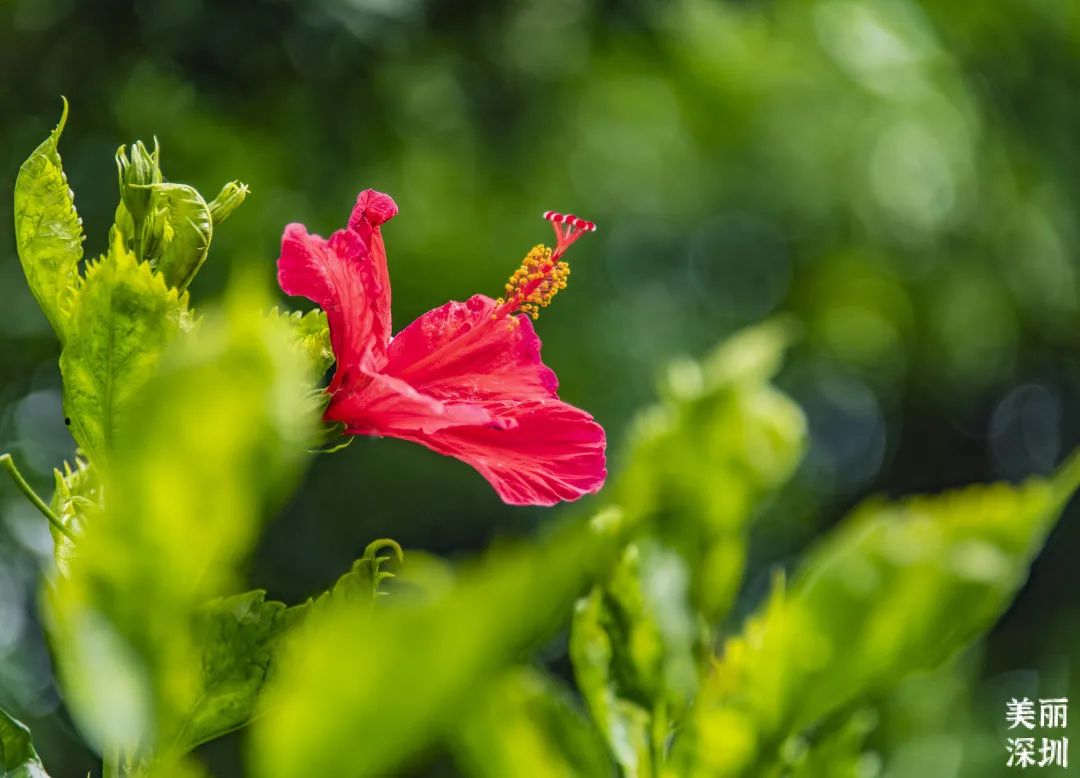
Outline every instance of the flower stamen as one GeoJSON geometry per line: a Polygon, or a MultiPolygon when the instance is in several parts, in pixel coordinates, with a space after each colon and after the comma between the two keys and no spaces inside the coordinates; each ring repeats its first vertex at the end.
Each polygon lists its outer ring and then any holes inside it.
{"type": "Polygon", "coordinates": [[[498,299],[495,318],[519,311],[534,319],[538,318],[540,309],[547,307],[558,292],[566,288],[570,271],[569,265],[561,258],[570,245],[586,232],[596,231],[595,224],[574,215],[547,211],[543,217],[552,223],[557,237],[556,247],[552,249],[541,244],[534,246],[505,285],[505,296],[498,299]]]}
{"type": "Polygon", "coordinates": [[[553,211],[546,211],[543,215],[544,219],[552,223],[557,239],[555,254],[557,260],[572,243],[585,232],[593,232],[597,229],[594,223],[571,214],[563,214],[553,211]]]}
{"type": "Polygon", "coordinates": [[[567,286],[567,281],[570,271],[568,263],[555,259],[555,254],[551,248],[538,243],[525,257],[521,265],[509,279],[505,286],[505,296],[497,301],[501,312],[508,313],[519,311],[528,315],[534,319],[538,318],[540,309],[548,306],[556,294],[567,286]]]}

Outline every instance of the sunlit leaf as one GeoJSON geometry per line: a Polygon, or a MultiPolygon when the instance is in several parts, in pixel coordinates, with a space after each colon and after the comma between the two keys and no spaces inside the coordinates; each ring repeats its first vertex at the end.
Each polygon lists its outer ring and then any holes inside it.
{"type": "Polygon", "coordinates": [[[766,775],[771,778],[870,778],[878,773],[876,756],[868,751],[866,744],[867,737],[877,724],[877,716],[872,710],[862,709],[834,724],[814,733],[813,739],[796,738],[781,746],[781,757],[766,775]]]}
{"type": "Polygon", "coordinates": [[[580,689],[625,776],[656,776],[664,761],[670,734],[696,693],[699,673],[709,642],[707,624],[724,614],[742,578],[749,523],[763,498],[783,484],[796,466],[805,444],[805,420],[796,405],[768,383],[778,368],[790,333],[776,321],[736,334],[700,363],[685,360],[671,366],[661,403],[638,417],[626,472],[616,481],[614,497],[631,518],[640,537],[628,546],[608,577],[577,608],[572,626],[571,655],[580,689]]]}
{"type": "Polygon", "coordinates": [[[620,696],[618,683],[614,677],[615,654],[620,647],[616,646],[605,622],[607,614],[603,598],[603,591],[598,586],[589,596],[578,601],[575,608],[570,643],[570,652],[579,689],[588,703],[591,716],[605,736],[608,745],[624,775],[634,778],[646,778],[654,774],[650,710],[640,702],[620,696]]]}
{"type": "Polygon", "coordinates": [[[57,146],[67,118],[68,107],[65,99],[62,115],[58,124],[50,135],[21,166],[15,185],[15,230],[18,253],[29,287],[59,338],[63,341],[67,332],[84,239],[81,221],[75,210],[73,195],[63,171],[57,146]]]}
{"type": "Polygon", "coordinates": [[[1021,485],[976,486],[931,497],[914,497],[895,503],[871,501],[858,508],[811,553],[788,590],[778,583],[767,607],[747,622],[741,635],[730,640],[674,747],[674,766],[680,775],[753,775],[773,757],[767,747],[800,732],[867,696],[886,690],[912,672],[937,667],[986,631],[1006,608],[1026,578],[1028,566],[1080,480],[1080,457],[1072,459],[1053,480],[1033,479],[1021,485]]]}
{"type": "Polygon", "coordinates": [[[492,685],[487,693],[473,704],[454,738],[457,759],[469,774],[481,778],[501,778],[527,775],[533,778],[611,778],[614,768],[598,733],[578,708],[570,693],[552,678],[534,669],[517,668],[492,685]]]}
{"type": "Polygon", "coordinates": [[[34,748],[30,731],[25,725],[13,718],[0,708],[0,766],[6,778],[49,778],[34,748]]]}
{"type": "Polygon", "coordinates": [[[634,428],[627,467],[614,486],[613,496],[633,520],[639,521],[689,563],[691,602],[711,620],[723,615],[737,590],[743,570],[747,527],[765,497],[787,481],[803,454],[806,436],[806,421],[798,405],[768,383],[778,368],[790,334],[783,323],[771,322],[737,333],[701,363],[685,360],[674,364],[667,375],[662,402],[639,416],[634,428]]]}
{"type": "Polygon", "coordinates": [[[148,264],[138,262],[118,238],[114,237],[108,255],[90,264],[77,292],[68,337],[61,355],[60,365],[64,380],[64,404],[73,437],[92,462],[103,463],[113,448],[117,431],[154,370],[165,348],[178,332],[190,325],[187,297],[167,288],[160,276],[153,273],[148,264]]]}
{"type": "Polygon", "coordinates": [[[312,362],[313,373],[322,376],[334,362],[335,358],[330,341],[328,324],[325,312],[320,309],[314,309],[305,313],[298,312],[285,313],[274,307],[272,316],[281,320],[288,326],[299,346],[312,362]]]}
{"type": "Polygon", "coordinates": [[[341,576],[332,588],[304,606],[318,612],[333,608],[348,608],[357,604],[363,605],[386,594],[382,589],[382,583],[396,576],[383,568],[384,564],[392,559],[396,559],[398,564],[404,563],[404,554],[399,544],[389,539],[381,539],[372,542],[367,546],[363,555],[355,561],[350,571],[341,576]]]}
{"type": "Polygon", "coordinates": [[[77,459],[74,469],[66,461],[62,469],[54,470],[55,488],[50,508],[75,539],[50,526],[54,543],[54,555],[59,571],[65,575],[68,571],[71,558],[76,552],[76,541],[87,525],[103,508],[104,496],[97,470],[83,459],[77,459]]]}
{"type": "Polygon", "coordinates": [[[266,714],[254,723],[251,760],[255,775],[271,778],[300,775],[380,776],[459,723],[462,701],[482,692],[525,648],[556,627],[589,577],[608,563],[621,523],[611,515],[586,527],[568,527],[535,547],[502,551],[462,574],[454,585],[423,600],[404,600],[391,607],[359,610],[332,609],[327,617],[303,632],[286,653],[282,671],[265,696],[266,714]]]}
{"type": "MultiPolygon", "coordinates": [[[[985,777],[1015,774],[999,756],[1001,745],[996,727],[986,727],[987,723],[997,724],[1004,699],[992,706],[979,699],[984,678],[983,646],[978,645],[936,669],[915,673],[899,682],[879,703],[880,722],[874,734],[874,745],[890,778],[920,778],[930,772],[933,764],[948,761],[964,765],[959,775],[985,777]]],[[[1055,687],[1060,681],[1033,673],[1029,678],[1055,687]]],[[[1073,640],[1068,660],[1060,665],[1065,673],[1076,655],[1076,644],[1073,640]]],[[[1061,692],[1075,691],[1075,683],[1065,684],[1062,679],[1061,692]]],[[[1005,687],[994,684],[994,696],[1005,687]]]]}
{"type": "Polygon", "coordinates": [[[381,567],[392,557],[379,552],[390,550],[400,563],[403,559],[401,548],[393,540],[380,540],[369,544],[364,554],[327,592],[298,606],[288,607],[284,603],[265,600],[266,591],[258,590],[213,600],[200,610],[196,632],[203,651],[200,690],[194,706],[186,715],[178,731],[172,736],[173,750],[182,752],[243,726],[251,719],[263,686],[276,670],[283,639],[288,630],[312,615],[333,607],[357,608],[369,605],[382,594],[380,584],[394,575],[381,567]]]}
{"type": "Polygon", "coordinates": [[[652,540],[645,540],[629,544],[606,582],[578,605],[572,625],[571,655],[582,694],[626,775],[645,776],[654,774],[653,763],[661,758],[670,725],[691,701],[698,683],[698,649],[704,638],[696,617],[690,612],[687,595],[688,573],[680,557],[652,540]]]}
{"type": "Polygon", "coordinates": [[[175,748],[184,751],[240,727],[250,719],[258,695],[270,672],[283,635],[302,613],[282,603],[265,600],[265,590],[256,590],[210,602],[202,611],[197,631],[203,646],[200,694],[175,735],[175,748]]]}
{"type": "MultiPolygon", "coordinates": [[[[49,624],[69,705],[90,742],[143,760],[167,733],[178,732],[184,715],[195,708],[201,681],[201,653],[193,617],[202,603],[235,589],[237,567],[249,551],[262,518],[293,483],[304,446],[314,427],[305,363],[282,329],[266,325],[263,296],[236,292],[223,314],[209,315],[201,327],[174,340],[116,428],[116,446],[104,476],[107,506],[85,529],[67,575],[57,578],[47,593],[49,624]]],[[[169,774],[176,752],[156,753],[160,771],[169,774]]]]}

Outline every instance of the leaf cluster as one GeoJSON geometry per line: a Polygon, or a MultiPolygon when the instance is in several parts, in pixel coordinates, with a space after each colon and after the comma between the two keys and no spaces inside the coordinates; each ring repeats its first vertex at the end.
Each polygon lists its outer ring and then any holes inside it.
{"type": "MultiPolygon", "coordinates": [[[[1080,458],[1069,460],[1054,477],[896,500],[869,499],[823,535],[790,571],[777,567],[770,596],[736,630],[724,632],[746,572],[749,532],[797,469],[807,443],[807,423],[798,405],[773,384],[793,332],[789,322],[767,322],[735,335],[702,360],[678,360],[665,376],[657,405],[642,412],[627,443],[624,462],[590,521],[555,522],[542,534],[454,567],[429,556],[377,539],[329,590],[291,606],[240,586],[246,561],[265,521],[293,490],[314,445],[326,444],[334,430],[319,429],[320,381],[333,362],[325,314],[272,311],[261,283],[240,278],[220,305],[195,313],[186,289],[207,257],[214,230],[244,199],[248,190],[235,181],[209,202],[190,186],[165,181],[157,144],[117,152],[120,197],[106,255],[84,263],[82,230],[58,151],[62,121],[21,168],[15,194],[17,246],[28,284],[60,340],[65,410],[80,451],[56,471],[53,499],[39,506],[52,523],[57,562],[44,581],[42,608],[66,704],[85,739],[100,751],[109,776],[198,776],[203,770],[192,749],[249,724],[248,767],[255,776],[382,776],[402,770],[441,748],[469,775],[681,777],[758,776],[799,778],[868,775],[867,741],[878,708],[907,677],[940,668],[984,634],[1010,603],[1080,478],[1080,458]],[[571,688],[541,661],[566,647],[575,684],[571,688]]],[[[0,766],[11,776],[46,775],[26,727],[0,711],[0,766]]]]}
{"type": "MultiPolygon", "coordinates": [[[[267,301],[258,284],[236,283],[224,305],[197,315],[185,289],[206,258],[214,229],[245,199],[247,188],[233,181],[209,204],[193,187],[164,180],[159,151],[138,143],[117,153],[120,199],[105,256],[83,263],[81,226],[57,147],[67,116],[66,102],[60,123],[20,169],[15,195],[18,252],[29,284],[60,340],[65,414],[78,447],[76,460],[56,470],[54,495],[45,509],[52,523],[56,566],[45,582],[43,612],[68,707],[88,742],[100,749],[110,772],[134,775],[198,774],[186,755],[198,745],[244,725],[253,716],[262,685],[273,675],[284,636],[314,614],[373,603],[387,577],[388,548],[400,563],[403,551],[392,541],[377,541],[328,592],[294,607],[266,600],[263,590],[235,594],[239,574],[264,517],[292,490],[309,444],[319,438],[316,381],[326,369],[329,344],[324,315],[266,317],[267,301]]],[[[36,758],[24,727],[5,718],[5,770],[36,758]]]]}

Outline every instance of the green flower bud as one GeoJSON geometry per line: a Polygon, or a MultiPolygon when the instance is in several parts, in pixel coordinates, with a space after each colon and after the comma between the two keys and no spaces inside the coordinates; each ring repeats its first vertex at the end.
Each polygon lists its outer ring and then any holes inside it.
{"type": "Polygon", "coordinates": [[[165,215],[160,209],[152,209],[146,213],[141,226],[139,245],[141,249],[141,258],[151,262],[151,266],[155,267],[164,247],[165,215]]]}
{"type": "Polygon", "coordinates": [[[136,225],[140,224],[145,217],[150,206],[153,195],[150,186],[161,183],[162,179],[159,163],[159,148],[155,139],[155,149],[150,153],[142,142],[138,141],[133,145],[129,157],[123,146],[117,151],[116,160],[118,166],[121,201],[127,209],[136,225]]]}
{"type": "Polygon", "coordinates": [[[209,203],[209,207],[212,221],[215,226],[225,220],[244,200],[249,192],[248,185],[234,181],[226,184],[216,198],[209,203]]]}

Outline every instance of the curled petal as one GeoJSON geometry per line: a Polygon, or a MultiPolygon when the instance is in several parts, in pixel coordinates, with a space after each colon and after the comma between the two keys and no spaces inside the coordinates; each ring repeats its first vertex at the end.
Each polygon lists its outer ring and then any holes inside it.
{"type": "Polygon", "coordinates": [[[278,283],[287,294],[304,296],[321,306],[327,315],[332,347],[338,364],[331,387],[331,392],[355,376],[354,371],[383,363],[390,334],[390,294],[388,281],[380,279],[377,266],[368,247],[359,235],[349,230],[338,230],[327,240],[311,234],[300,224],[290,224],[285,229],[278,266],[278,283]]]}
{"type": "Polygon", "coordinates": [[[360,192],[348,222],[348,230],[358,236],[367,249],[368,264],[374,285],[381,290],[381,298],[382,304],[375,313],[379,333],[388,340],[392,332],[391,313],[391,289],[384,241],[379,227],[399,213],[396,204],[390,196],[370,189],[360,192]]]}
{"type": "Polygon", "coordinates": [[[366,229],[378,227],[398,214],[398,207],[390,196],[372,189],[366,189],[359,194],[348,224],[349,229],[362,232],[366,229]]]}

